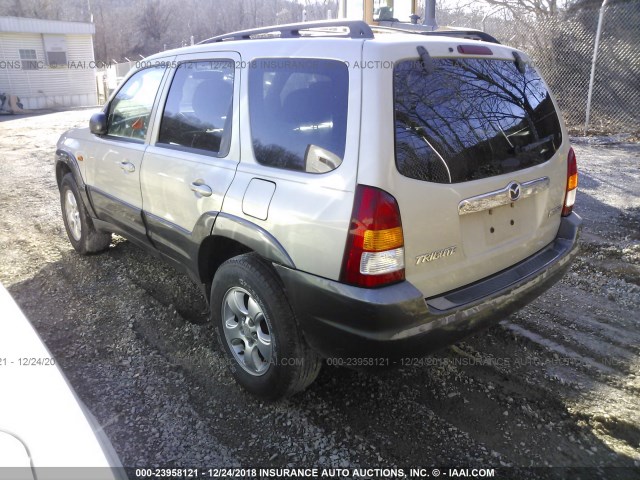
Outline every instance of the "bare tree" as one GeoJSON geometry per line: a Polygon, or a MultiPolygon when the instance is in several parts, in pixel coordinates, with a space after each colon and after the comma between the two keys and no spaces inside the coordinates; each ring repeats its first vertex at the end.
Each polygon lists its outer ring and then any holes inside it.
{"type": "MultiPolygon", "coordinates": [[[[160,51],[165,47],[172,48],[189,43],[192,35],[196,42],[213,36],[242,29],[300,21],[305,4],[296,0],[92,0],[89,13],[87,0],[0,0],[0,15],[70,21],[89,21],[91,12],[96,29],[94,44],[96,59],[101,61],[122,60],[126,57],[138,59],[138,55],[146,56],[160,51]]],[[[307,1],[308,20],[326,18],[326,9],[337,10],[337,3],[333,0],[307,1]]]]}
{"type": "Polygon", "coordinates": [[[567,7],[571,0],[484,0],[484,2],[490,5],[503,7],[511,13],[516,18],[526,15],[533,15],[537,18],[543,18],[557,15],[559,11],[567,7]]]}
{"type": "Polygon", "coordinates": [[[145,2],[145,6],[138,16],[139,28],[143,36],[143,41],[137,45],[140,54],[147,55],[156,52],[162,49],[166,39],[165,35],[168,29],[172,12],[169,8],[167,4],[156,0],[150,0],[145,2]]]}
{"type": "MultiPolygon", "coordinates": [[[[21,17],[48,19],[59,20],[67,19],[63,18],[64,14],[61,8],[60,2],[56,0],[14,0],[7,13],[9,15],[21,17]]],[[[75,5],[70,5],[68,8],[73,11],[76,11],[75,5]]],[[[74,18],[69,19],[76,20],[75,15],[74,18]]],[[[76,2],[69,2],[70,4],[76,2]]]]}

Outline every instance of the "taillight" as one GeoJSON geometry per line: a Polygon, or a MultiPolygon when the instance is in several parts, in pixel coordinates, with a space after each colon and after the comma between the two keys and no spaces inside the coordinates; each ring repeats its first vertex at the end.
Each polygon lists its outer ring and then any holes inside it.
{"type": "Polygon", "coordinates": [[[405,279],[404,258],[404,244],[403,233],[398,205],[394,197],[382,190],[370,186],[358,185],[356,190],[354,206],[343,262],[340,278],[342,282],[363,287],[378,287],[401,281],[405,279]]]}
{"type": "Polygon", "coordinates": [[[570,148],[567,160],[568,165],[567,174],[566,192],[562,212],[562,216],[567,216],[571,214],[575,202],[578,183],[578,174],[576,157],[573,148],[570,148]]]}

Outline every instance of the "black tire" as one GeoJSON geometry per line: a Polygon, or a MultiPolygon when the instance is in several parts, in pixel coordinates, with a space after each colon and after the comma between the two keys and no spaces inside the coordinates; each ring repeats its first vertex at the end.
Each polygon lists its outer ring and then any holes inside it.
{"type": "Polygon", "coordinates": [[[299,329],[293,312],[277,276],[272,267],[256,254],[251,253],[235,257],[222,264],[215,275],[211,292],[211,316],[221,348],[227,355],[231,372],[238,383],[252,394],[267,400],[275,400],[290,396],[303,390],[316,379],[323,361],[306,343],[299,329]],[[260,347],[267,349],[266,337],[271,348],[270,355],[264,355],[260,347]],[[232,305],[234,299],[238,299],[235,309],[246,313],[236,314],[232,305]],[[232,338],[236,333],[243,334],[242,338],[232,338]],[[244,333],[241,324],[246,320],[244,333]],[[251,327],[255,327],[256,332],[251,333],[251,327]],[[250,349],[254,355],[246,355],[250,349]]]}
{"type": "Polygon", "coordinates": [[[72,175],[68,173],[63,178],[60,185],[60,195],[62,214],[66,231],[71,244],[78,253],[85,255],[102,251],[109,247],[111,240],[111,234],[100,232],[96,230],[84,204],[77,185],[72,175]],[[67,197],[70,194],[73,198],[67,197]]]}

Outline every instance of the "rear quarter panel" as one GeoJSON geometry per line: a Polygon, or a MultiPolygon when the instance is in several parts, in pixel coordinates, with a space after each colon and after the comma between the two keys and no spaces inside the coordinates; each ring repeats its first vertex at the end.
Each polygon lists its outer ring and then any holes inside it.
{"type": "Polygon", "coordinates": [[[248,96],[248,73],[252,61],[256,59],[292,57],[296,59],[305,58],[333,59],[353,63],[360,59],[362,42],[338,39],[325,39],[321,41],[287,40],[281,39],[270,42],[273,48],[265,48],[266,41],[254,42],[241,49],[243,62],[247,66],[242,73],[240,120],[242,160],[239,165],[233,182],[225,198],[223,208],[224,212],[247,220],[263,228],[275,237],[292,259],[296,268],[316,275],[335,280],[339,278],[342,261],[353,205],[353,199],[357,174],[360,125],[362,73],[358,70],[349,68],[349,94],[346,148],[342,164],[336,169],[327,173],[315,174],[270,167],[259,164],[253,154],[248,96]],[[252,179],[262,179],[276,184],[269,206],[267,219],[263,220],[246,214],[243,208],[243,198],[252,179]]]}

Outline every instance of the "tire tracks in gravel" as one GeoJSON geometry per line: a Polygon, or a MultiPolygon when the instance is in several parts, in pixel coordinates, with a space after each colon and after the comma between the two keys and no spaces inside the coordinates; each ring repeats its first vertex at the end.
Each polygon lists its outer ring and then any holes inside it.
{"type": "MultiPolygon", "coordinates": [[[[208,427],[243,465],[267,465],[281,467],[300,465],[338,466],[345,467],[363,464],[371,465],[376,459],[374,454],[354,456],[348,447],[320,423],[311,421],[306,411],[307,403],[298,404],[293,400],[276,403],[261,402],[239,389],[227,367],[227,361],[220,351],[212,326],[208,323],[194,324],[181,315],[173,304],[156,301],[157,289],[152,287],[153,295],[145,290],[147,297],[145,303],[156,303],[159,309],[153,313],[162,317],[161,321],[150,314],[136,319],[133,328],[137,336],[165,358],[167,362],[179,368],[189,380],[190,387],[188,391],[191,403],[206,421],[208,427]]],[[[174,273],[169,281],[171,286],[191,281],[186,277],[174,273]]],[[[137,261],[134,270],[128,275],[137,276],[136,270],[148,268],[149,264],[137,261]]]]}

